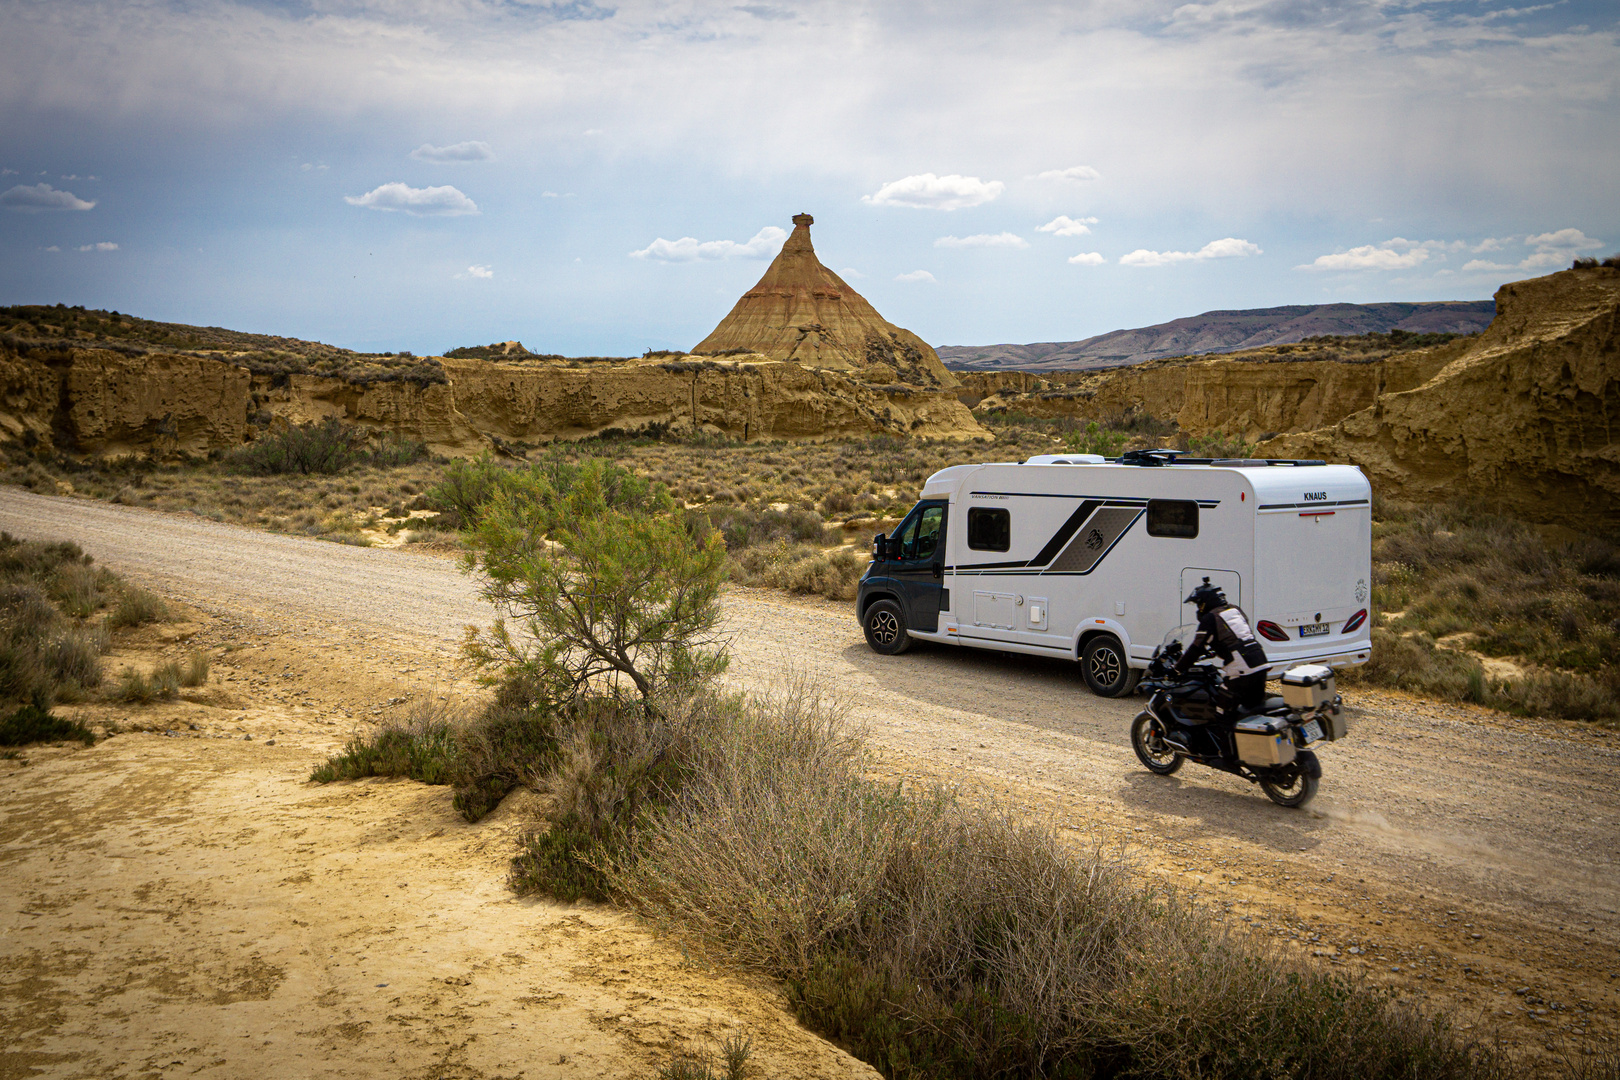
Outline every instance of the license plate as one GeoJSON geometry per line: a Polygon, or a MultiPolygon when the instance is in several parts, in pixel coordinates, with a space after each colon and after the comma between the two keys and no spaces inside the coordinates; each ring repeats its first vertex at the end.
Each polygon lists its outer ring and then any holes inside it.
{"type": "Polygon", "coordinates": [[[1303,738],[1306,743],[1318,741],[1323,738],[1323,730],[1318,720],[1312,720],[1300,726],[1300,730],[1303,738]]]}
{"type": "Polygon", "coordinates": [[[1302,638],[1325,635],[1329,632],[1330,623],[1322,622],[1320,623],[1304,624],[1299,627],[1299,636],[1302,638]]]}

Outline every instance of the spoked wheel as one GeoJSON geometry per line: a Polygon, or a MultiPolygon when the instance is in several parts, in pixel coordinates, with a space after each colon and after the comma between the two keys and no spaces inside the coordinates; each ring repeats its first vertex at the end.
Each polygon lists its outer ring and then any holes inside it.
{"type": "Polygon", "coordinates": [[[1183,755],[1165,744],[1161,736],[1160,722],[1150,711],[1144,711],[1136,717],[1131,729],[1131,741],[1136,754],[1145,767],[1157,775],[1169,775],[1177,771],[1185,759],[1183,755]]]}
{"type": "Polygon", "coordinates": [[[907,650],[911,644],[911,639],[905,627],[903,614],[898,604],[888,600],[879,600],[870,605],[863,619],[863,628],[870,647],[876,652],[886,655],[896,655],[907,650]]]}
{"type": "Polygon", "coordinates": [[[1316,769],[1312,768],[1314,757],[1307,761],[1308,750],[1297,758],[1290,771],[1260,776],[1259,781],[1261,787],[1270,799],[1279,805],[1290,808],[1301,807],[1311,800],[1317,792],[1319,780],[1316,769]]]}

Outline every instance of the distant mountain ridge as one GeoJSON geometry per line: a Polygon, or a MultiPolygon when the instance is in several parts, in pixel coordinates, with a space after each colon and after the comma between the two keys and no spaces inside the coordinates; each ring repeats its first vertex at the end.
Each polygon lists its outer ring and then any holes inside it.
{"type": "Polygon", "coordinates": [[[1474,333],[1484,330],[1495,316],[1494,300],[1411,303],[1293,305],[1259,309],[1213,311],[1143,328],[1120,330],[1079,341],[939,347],[936,351],[949,369],[965,371],[1002,370],[1050,371],[1113,367],[1166,357],[1227,352],[1295,342],[1321,335],[1351,336],[1400,330],[1416,333],[1474,333]]]}

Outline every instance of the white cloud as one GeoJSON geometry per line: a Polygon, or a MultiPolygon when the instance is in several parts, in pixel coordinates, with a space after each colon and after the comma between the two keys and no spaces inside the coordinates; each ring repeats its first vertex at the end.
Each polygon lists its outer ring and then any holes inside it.
{"type": "Polygon", "coordinates": [[[935,276],[925,270],[918,270],[907,273],[903,273],[896,276],[895,280],[903,282],[927,282],[932,283],[936,282],[935,276]]]}
{"type": "Polygon", "coordinates": [[[410,156],[416,160],[434,163],[456,163],[494,160],[494,155],[489,145],[481,141],[465,141],[440,147],[425,143],[411,152],[410,156]]]}
{"type": "Polygon", "coordinates": [[[59,253],[61,250],[60,246],[56,245],[52,245],[43,249],[47,252],[54,252],[59,253]]]}
{"type": "Polygon", "coordinates": [[[325,164],[307,163],[300,165],[301,170],[307,172],[323,172],[328,170],[329,166],[325,164]]]}
{"type": "Polygon", "coordinates": [[[1571,252],[1601,248],[1604,242],[1588,237],[1578,228],[1565,228],[1557,231],[1527,237],[1524,242],[1541,250],[1571,252]]]}
{"type": "Polygon", "coordinates": [[[1042,171],[1029,179],[1071,182],[1075,183],[1100,179],[1100,173],[1090,166],[1080,165],[1064,169],[1042,171]]]}
{"type": "Polygon", "coordinates": [[[723,240],[701,242],[691,236],[672,241],[657,237],[648,247],[629,253],[631,257],[668,262],[685,262],[703,259],[739,258],[765,258],[775,253],[787,236],[786,231],[776,225],[763,228],[745,243],[723,240]]]}
{"type": "Polygon", "coordinates": [[[1587,236],[1580,229],[1567,228],[1526,237],[1520,242],[1513,237],[1487,238],[1473,245],[1463,241],[1415,241],[1397,237],[1379,244],[1354,247],[1347,251],[1319,257],[1311,263],[1294,268],[1301,270],[1353,271],[1364,270],[1408,270],[1423,264],[1434,254],[1443,262],[1447,253],[1465,251],[1478,255],[1505,251],[1506,246],[1518,242],[1535,250],[1517,262],[1478,258],[1467,261],[1461,268],[1461,273],[1495,273],[1544,270],[1564,266],[1576,252],[1601,248],[1604,242],[1587,236]]]}
{"type": "Polygon", "coordinates": [[[43,182],[33,185],[17,185],[0,194],[0,205],[15,211],[30,212],[61,210],[88,211],[97,204],[94,200],[84,200],[67,191],[55,189],[43,182]]]}
{"type": "MultiPolygon", "coordinates": [[[[491,266],[485,265],[470,265],[466,271],[465,276],[476,279],[487,280],[494,278],[493,271],[491,266]]],[[[460,277],[464,275],[456,275],[460,277]]]]}
{"type": "Polygon", "coordinates": [[[1064,215],[1060,215],[1049,222],[1037,227],[1036,231],[1053,233],[1057,237],[1070,237],[1090,234],[1091,230],[1089,226],[1098,222],[1097,217],[1088,217],[1076,219],[1064,215]]]}
{"type": "Polygon", "coordinates": [[[18,175],[18,170],[7,168],[0,168],[0,178],[9,175],[18,175]]]}
{"type": "Polygon", "coordinates": [[[943,176],[927,173],[907,177],[884,184],[875,194],[862,197],[862,201],[870,205],[934,209],[947,211],[977,206],[994,200],[1005,191],[1005,183],[995,180],[986,182],[976,177],[967,177],[955,174],[943,176]]]}
{"type": "Polygon", "coordinates": [[[546,198],[572,198],[576,195],[572,192],[564,193],[560,193],[553,191],[547,190],[541,192],[541,197],[546,198]]]}
{"type": "Polygon", "coordinates": [[[1107,260],[1098,252],[1087,252],[1074,255],[1067,260],[1070,264],[1090,266],[1101,265],[1107,260]]]}
{"type": "Polygon", "coordinates": [[[115,251],[119,249],[119,245],[114,242],[98,242],[98,243],[82,245],[77,249],[81,252],[99,251],[104,252],[115,251]]]}
{"type": "Polygon", "coordinates": [[[1200,261],[1222,258],[1256,256],[1264,253],[1261,248],[1249,241],[1237,238],[1229,237],[1209,242],[1196,252],[1167,251],[1161,252],[1139,249],[1121,257],[1119,261],[1121,265],[1148,267],[1154,267],[1189,261],[1200,261]]]}
{"type": "Polygon", "coordinates": [[[414,188],[400,182],[391,182],[380,186],[362,196],[345,196],[345,201],[353,205],[384,211],[400,211],[413,216],[448,216],[475,215],[480,212],[473,200],[453,186],[414,188]]]}
{"type": "Polygon", "coordinates": [[[1426,261],[1430,251],[1420,246],[1409,246],[1400,251],[1392,242],[1380,245],[1362,245],[1343,252],[1320,256],[1311,263],[1294,267],[1298,270],[1323,271],[1396,270],[1414,268],[1426,261]]]}
{"type": "Polygon", "coordinates": [[[964,237],[948,236],[941,237],[935,240],[934,246],[944,248],[994,247],[1026,248],[1030,245],[1022,237],[1010,232],[1003,232],[998,234],[977,234],[964,237]]]}

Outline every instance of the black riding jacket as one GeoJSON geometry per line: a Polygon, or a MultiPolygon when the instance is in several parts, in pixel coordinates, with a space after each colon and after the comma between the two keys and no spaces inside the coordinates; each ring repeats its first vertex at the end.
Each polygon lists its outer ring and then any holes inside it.
{"type": "Polygon", "coordinates": [[[1210,610],[1200,616],[1196,635],[1178,665],[1178,670],[1183,671],[1212,651],[1219,657],[1228,679],[1269,670],[1270,665],[1263,648],[1255,638],[1242,611],[1234,605],[1227,604],[1210,610]]]}

